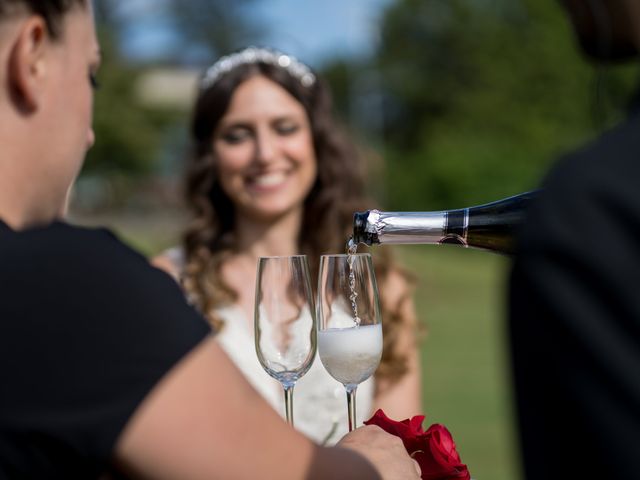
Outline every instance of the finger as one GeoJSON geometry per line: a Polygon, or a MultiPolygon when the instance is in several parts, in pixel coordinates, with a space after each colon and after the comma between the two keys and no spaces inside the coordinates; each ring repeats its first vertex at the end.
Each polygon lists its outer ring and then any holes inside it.
{"type": "Polygon", "coordinates": [[[414,459],[412,459],[413,463],[414,463],[414,467],[419,478],[420,476],[421,478],[421,468],[418,462],[414,459]]]}

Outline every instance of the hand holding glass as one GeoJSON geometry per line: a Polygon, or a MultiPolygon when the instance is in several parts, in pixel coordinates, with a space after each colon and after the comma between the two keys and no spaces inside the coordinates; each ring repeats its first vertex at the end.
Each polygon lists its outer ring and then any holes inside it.
{"type": "Polygon", "coordinates": [[[372,375],[378,367],[382,353],[382,330],[378,291],[370,254],[354,254],[353,256],[341,255],[325,255],[321,257],[318,291],[317,311],[318,331],[318,347],[321,361],[330,375],[344,385],[347,393],[349,431],[356,429],[356,406],[355,402],[357,386],[372,375]]]}
{"type": "Polygon", "coordinates": [[[316,337],[313,294],[311,288],[308,265],[306,256],[260,257],[258,264],[255,303],[254,325],[255,329],[255,345],[258,358],[265,371],[283,385],[285,398],[285,410],[287,422],[293,426],[293,389],[295,384],[311,367],[316,351],[316,337]]]}

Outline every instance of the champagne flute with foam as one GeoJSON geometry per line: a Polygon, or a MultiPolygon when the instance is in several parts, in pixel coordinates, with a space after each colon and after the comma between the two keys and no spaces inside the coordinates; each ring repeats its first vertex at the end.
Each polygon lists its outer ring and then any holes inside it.
{"type": "Polygon", "coordinates": [[[320,358],[325,368],[331,376],[344,385],[347,395],[347,405],[350,431],[356,428],[356,396],[357,386],[371,376],[378,367],[382,353],[382,330],[378,291],[370,253],[364,254],[334,255],[321,255],[319,276],[317,306],[318,348],[320,358]]]}

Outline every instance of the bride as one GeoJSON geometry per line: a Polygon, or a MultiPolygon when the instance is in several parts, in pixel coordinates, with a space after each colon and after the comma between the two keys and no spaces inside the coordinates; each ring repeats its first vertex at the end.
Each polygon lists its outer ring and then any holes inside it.
{"type": "MultiPolygon", "coordinates": [[[[354,148],[340,135],[331,115],[331,96],[322,82],[308,67],[290,56],[268,49],[249,48],[220,59],[202,77],[191,124],[192,151],[187,164],[186,194],[193,217],[183,236],[183,245],[166,250],[152,261],[179,279],[192,303],[200,309],[218,331],[219,342],[246,377],[280,414],[284,414],[282,387],[262,370],[256,357],[253,340],[253,316],[257,258],[261,256],[308,254],[312,280],[316,278],[321,253],[342,253],[352,225],[353,212],[372,207],[363,194],[362,166],[354,148]]],[[[374,259],[380,291],[384,334],[384,353],[376,375],[358,387],[358,425],[380,407],[392,418],[408,418],[421,410],[420,370],[416,340],[416,325],[410,276],[392,260],[387,249],[378,249],[374,259]]],[[[347,432],[347,413],[344,387],[328,375],[318,360],[297,385],[294,406],[295,427],[317,441],[333,444],[347,432]]]]}

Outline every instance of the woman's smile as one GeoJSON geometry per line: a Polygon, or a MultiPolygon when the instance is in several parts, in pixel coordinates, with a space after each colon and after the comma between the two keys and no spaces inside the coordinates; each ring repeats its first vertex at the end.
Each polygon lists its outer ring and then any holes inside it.
{"type": "Polygon", "coordinates": [[[269,193],[278,190],[286,184],[289,178],[289,171],[276,171],[274,172],[265,172],[251,176],[246,179],[246,184],[249,189],[260,193],[265,192],[269,193]]]}

